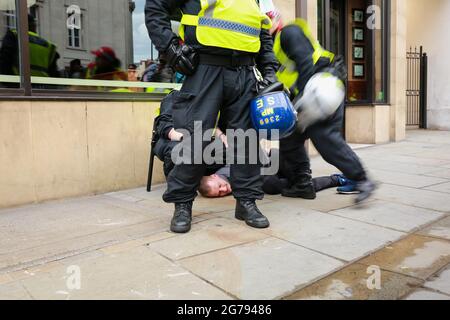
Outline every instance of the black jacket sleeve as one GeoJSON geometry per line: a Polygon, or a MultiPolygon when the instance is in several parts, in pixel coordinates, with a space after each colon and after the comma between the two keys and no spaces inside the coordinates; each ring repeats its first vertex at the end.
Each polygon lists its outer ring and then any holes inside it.
{"type": "Polygon", "coordinates": [[[314,50],[310,42],[304,34],[300,27],[293,25],[289,25],[282,29],[281,34],[281,47],[288,57],[296,63],[296,68],[300,75],[297,85],[299,92],[302,93],[308,81],[315,74],[315,66],[312,57],[314,50]]]}
{"type": "Polygon", "coordinates": [[[151,39],[159,52],[165,52],[172,39],[178,37],[172,31],[171,26],[170,15],[178,8],[179,8],[184,1],[178,0],[146,0],[145,9],[145,21],[148,32],[151,39]]]}
{"type": "Polygon", "coordinates": [[[276,60],[273,49],[273,41],[272,37],[269,32],[270,31],[263,29],[260,34],[261,48],[256,60],[258,69],[262,72],[270,68],[275,72],[278,68],[278,63],[276,60]]]}

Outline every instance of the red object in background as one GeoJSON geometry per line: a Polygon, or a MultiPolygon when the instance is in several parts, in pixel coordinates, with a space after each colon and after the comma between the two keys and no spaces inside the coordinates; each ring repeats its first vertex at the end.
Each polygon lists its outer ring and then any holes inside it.
{"type": "Polygon", "coordinates": [[[100,49],[91,51],[91,53],[100,58],[101,57],[106,59],[107,60],[112,62],[113,61],[117,60],[117,58],[114,50],[110,47],[101,47],[100,49]]]}

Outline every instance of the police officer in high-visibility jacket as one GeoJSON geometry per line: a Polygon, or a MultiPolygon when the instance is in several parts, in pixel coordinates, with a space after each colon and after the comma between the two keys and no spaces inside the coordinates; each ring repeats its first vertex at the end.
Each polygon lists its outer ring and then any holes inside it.
{"type": "MultiPolygon", "coordinates": [[[[364,168],[359,159],[342,137],[344,107],[343,102],[337,110],[325,119],[311,125],[304,132],[298,131],[286,139],[281,140],[280,147],[280,154],[284,161],[289,163],[290,175],[290,186],[282,191],[282,195],[288,197],[311,199],[315,199],[316,195],[313,186],[309,158],[305,149],[305,140],[310,139],[324,160],[338,168],[346,177],[352,181],[352,187],[347,188],[344,193],[358,194],[356,201],[358,203],[367,199],[375,189],[375,184],[369,180],[364,168]]],[[[323,49],[313,37],[306,21],[299,19],[287,26],[283,26],[280,14],[276,11],[266,13],[271,17],[273,25],[271,31],[274,38],[274,47],[275,55],[281,66],[277,74],[278,79],[290,90],[295,100],[301,97],[310,79],[318,73],[329,72],[341,80],[339,84],[343,85],[347,76],[346,68],[342,60],[335,58],[334,54],[323,49]]],[[[298,115],[300,122],[302,114],[298,115]]]]}
{"type": "MultiPolygon", "coordinates": [[[[57,61],[60,57],[54,44],[38,35],[36,32],[36,22],[33,16],[29,15],[28,18],[29,29],[28,33],[29,37],[31,76],[48,77],[58,77],[59,73],[57,67],[57,61]]],[[[0,71],[2,74],[15,75],[19,75],[18,44],[18,39],[17,30],[13,29],[7,32],[2,42],[2,47],[0,51],[0,71]]]]}
{"type": "MultiPolygon", "coordinates": [[[[164,55],[170,65],[178,72],[187,76],[180,91],[174,95],[174,128],[187,130],[192,134],[194,130],[194,122],[201,121],[203,131],[215,128],[219,110],[226,129],[252,129],[249,108],[250,100],[255,97],[257,84],[254,68],[255,64],[263,75],[267,84],[275,82],[277,63],[273,53],[273,41],[268,31],[271,24],[270,19],[262,13],[257,0],[147,0],[145,9],[147,26],[150,37],[158,50],[164,55]],[[171,30],[170,17],[180,11],[182,12],[180,39],[171,30]]],[[[231,166],[231,182],[234,196],[237,200],[235,217],[256,228],[268,228],[269,222],[257,207],[255,201],[263,198],[262,181],[260,174],[260,164],[249,164],[249,148],[246,148],[245,164],[236,164],[231,166]]],[[[164,201],[175,204],[175,210],[171,225],[171,230],[178,233],[189,232],[191,225],[192,207],[205,167],[204,165],[183,164],[175,166],[168,178],[168,187],[163,197],[164,201]]]]}

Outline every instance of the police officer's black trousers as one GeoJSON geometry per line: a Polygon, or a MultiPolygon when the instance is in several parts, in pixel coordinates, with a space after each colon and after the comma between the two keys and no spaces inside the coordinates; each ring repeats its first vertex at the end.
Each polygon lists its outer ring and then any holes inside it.
{"type": "MultiPolygon", "coordinates": [[[[281,160],[288,163],[284,165],[290,169],[288,177],[292,177],[293,180],[297,179],[299,175],[311,172],[309,158],[305,146],[305,141],[310,138],[317,150],[324,160],[338,169],[348,178],[355,181],[361,181],[366,179],[366,173],[358,157],[348,145],[343,138],[341,130],[343,125],[344,105],[341,105],[336,113],[326,120],[318,123],[308,128],[303,134],[296,132],[290,136],[280,141],[280,148],[281,160]]],[[[295,181],[290,182],[295,183],[295,181]]]]}
{"type": "MultiPolygon", "coordinates": [[[[194,75],[187,77],[180,92],[174,94],[173,119],[175,129],[184,129],[193,134],[194,130],[194,122],[202,121],[202,131],[213,129],[216,125],[219,112],[220,113],[221,128],[247,130],[252,128],[249,105],[251,100],[256,96],[256,79],[251,66],[231,67],[214,66],[201,64],[194,75]]],[[[177,164],[167,178],[168,185],[167,190],[163,196],[163,200],[170,203],[177,203],[193,201],[197,195],[197,190],[201,180],[205,173],[205,164],[177,164]]],[[[247,147],[244,157],[246,159],[245,164],[232,164],[230,181],[235,199],[241,199],[255,200],[263,198],[262,181],[259,164],[248,164],[249,150],[247,147]]],[[[191,159],[200,155],[195,153],[195,149],[193,145],[189,151],[191,159]]],[[[203,150],[209,142],[202,143],[203,150]]]]}

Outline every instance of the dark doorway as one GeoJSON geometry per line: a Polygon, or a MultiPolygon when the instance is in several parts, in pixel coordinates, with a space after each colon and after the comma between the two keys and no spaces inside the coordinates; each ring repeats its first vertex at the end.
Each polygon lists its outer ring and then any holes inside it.
{"type": "Polygon", "coordinates": [[[324,48],[334,53],[345,56],[345,8],[346,4],[345,1],[337,0],[318,0],[318,40],[324,48]]]}

